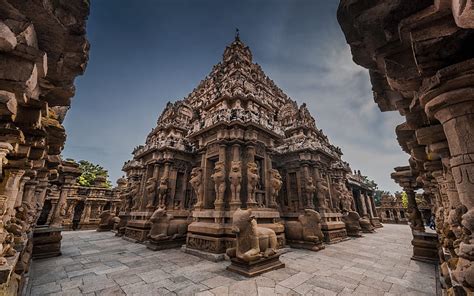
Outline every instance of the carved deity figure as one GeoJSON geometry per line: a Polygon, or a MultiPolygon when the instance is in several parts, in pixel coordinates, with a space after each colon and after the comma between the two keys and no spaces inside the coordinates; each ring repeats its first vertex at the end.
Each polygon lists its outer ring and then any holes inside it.
{"type": "Polygon", "coordinates": [[[225,251],[230,258],[237,258],[243,261],[248,262],[254,261],[266,257],[274,255],[277,253],[277,237],[274,231],[271,229],[263,227],[258,227],[257,222],[250,209],[242,210],[239,208],[234,212],[233,217],[232,230],[236,235],[236,247],[230,248],[225,251]]]}
{"type": "Polygon", "coordinates": [[[229,174],[229,178],[231,186],[231,201],[235,202],[240,200],[241,182],[242,178],[241,161],[232,161],[231,164],[231,169],[229,174]]]}
{"type": "Polygon", "coordinates": [[[158,203],[159,207],[166,207],[166,202],[168,191],[168,179],[167,177],[163,177],[162,179],[161,177],[160,183],[158,189],[158,203]]]}
{"type": "Polygon", "coordinates": [[[249,162],[247,165],[247,180],[248,202],[251,203],[255,203],[256,201],[256,191],[259,180],[258,169],[257,164],[254,162],[249,162]]]}
{"type": "Polygon", "coordinates": [[[305,209],[303,214],[298,217],[298,221],[287,221],[285,224],[285,235],[288,240],[293,241],[306,242],[316,244],[311,250],[317,251],[325,247],[320,244],[324,241],[324,236],[321,230],[321,218],[320,214],[316,211],[312,209],[305,209]]]}
{"type": "Polygon", "coordinates": [[[343,185],[340,183],[337,182],[333,184],[334,194],[332,195],[333,207],[334,211],[339,212],[340,212],[342,207],[343,191],[343,185]]]}
{"type": "Polygon", "coordinates": [[[154,177],[147,179],[147,181],[145,187],[145,192],[146,200],[148,201],[147,208],[153,208],[154,206],[156,195],[157,179],[154,177]]]}
{"type": "Polygon", "coordinates": [[[187,232],[187,228],[189,224],[189,220],[178,220],[174,219],[173,215],[167,213],[166,209],[162,208],[158,208],[152,215],[149,220],[152,224],[148,237],[151,241],[155,241],[172,240],[185,237],[187,232]]]}
{"type": "Polygon", "coordinates": [[[320,211],[324,211],[328,210],[327,203],[326,201],[329,194],[329,189],[327,183],[327,181],[323,178],[319,178],[316,183],[317,196],[319,205],[319,209],[320,211]]]}
{"type": "Polygon", "coordinates": [[[217,161],[215,165],[214,172],[211,176],[211,178],[214,182],[215,184],[216,202],[221,204],[224,200],[224,195],[226,186],[225,181],[225,165],[223,161],[217,161]]]}
{"type": "Polygon", "coordinates": [[[139,189],[139,185],[136,183],[132,185],[129,192],[129,198],[131,199],[132,203],[131,211],[132,210],[138,210],[140,207],[140,199],[138,195],[139,189]]]}
{"type": "Polygon", "coordinates": [[[349,191],[345,185],[343,185],[342,188],[343,192],[342,190],[341,201],[342,211],[345,212],[353,211],[354,209],[354,201],[352,193],[349,191]]]}
{"type": "Polygon", "coordinates": [[[191,178],[189,182],[191,185],[195,193],[197,201],[196,200],[195,208],[201,208],[203,204],[203,189],[201,185],[202,185],[202,170],[200,167],[196,167],[192,169],[191,174],[191,178]]]}
{"type": "Polygon", "coordinates": [[[316,191],[316,187],[313,182],[313,178],[311,176],[307,176],[306,179],[306,184],[305,188],[306,192],[307,206],[308,208],[313,209],[314,207],[313,200],[314,192],[316,191]]]}
{"type": "MultiPolygon", "coordinates": [[[[11,234],[5,229],[3,220],[0,219],[0,266],[5,265],[7,261],[5,257],[15,256],[16,252],[13,248],[13,242],[14,238],[12,234],[11,234]]],[[[7,204],[7,196],[0,196],[0,218],[2,218],[6,214],[8,209],[7,204]]]]}

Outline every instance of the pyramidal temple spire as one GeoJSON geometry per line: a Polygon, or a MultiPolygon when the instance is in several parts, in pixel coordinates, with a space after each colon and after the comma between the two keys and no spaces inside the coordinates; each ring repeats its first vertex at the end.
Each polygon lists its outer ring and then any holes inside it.
{"type": "Polygon", "coordinates": [[[223,55],[223,59],[224,61],[228,61],[236,59],[239,60],[245,60],[250,63],[252,62],[252,54],[248,46],[247,46],[241,41],[240,36],[240,32],[238,28],[236,28],[235,33],[234,41],[229,45],[226,48],[223,55]]]}

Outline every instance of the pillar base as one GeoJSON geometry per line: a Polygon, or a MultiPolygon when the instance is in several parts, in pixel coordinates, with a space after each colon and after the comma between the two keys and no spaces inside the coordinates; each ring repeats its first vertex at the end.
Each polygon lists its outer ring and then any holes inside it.
{"type": "Polygon", "coordinates": [[[56,227],[42,226],[35,228],[33,236],[33,251],[32,255],[33,259],[47,258],[59,256],[61,255],[61,246],[62,234],[61,236],[62,227],[56,227]]]}
{"type": "Polygon", "coordinates": [[[293,248],[300,249],[305,249],[313,251],[319,251],[326,248],[325,247],[323,243],[324,242],[317,242],[319,243],[304,241],[286,240],[287,244],[293,248]]]}
{"type": "Polygon", "coordinates": [[[247,277],[254,277],[267,272],[285,267],[285,264],[280,261],[279,258],[281,254],[277,253],[275,255],[260,259],[255,261],[249,262],[244,261],[237,258],[231,258],[231,265],[227,266],[227,270],[243,275],[247,277]]]}
{"type": "Polygon", "coordinates": [[[411,242],[413,246],[413,254],[412,259],[418,261],[436,264],[439,260],[438,251],[438,238],[437,234],[431,233],[421,232],[414,230],[412,232],[414,237],[411,242]]]}
{"type": "Polygon", "coordinates": [[[151,250],[155,251],[167,249],[177,248],[181,248],[186,242],[186,237],[184,237],[177,239],[173,239],[157,241],[152,241],[150,240],[146,242],[146,247],[151,250]]]}
{"type": "Polygon", "coordinates": [[[344,222],[341,221],[342,215],[341,213],[329,213],[321,213],[321,217],[323,221],[321,224],[321,229],[324,235],[324,239],[326,244],[332,244],[340,242],[348,239],[346,230],[344,222]]]}

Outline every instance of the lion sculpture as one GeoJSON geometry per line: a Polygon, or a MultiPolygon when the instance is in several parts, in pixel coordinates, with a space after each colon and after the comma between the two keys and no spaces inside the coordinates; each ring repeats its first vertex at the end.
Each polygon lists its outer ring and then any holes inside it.
{"type": "Polygon", "coordinates": [[[316,251],[324,248],[323,244],[324,236],[321,230],[321,218],[320,214],[316,211],[312,209],[305,209],[303,214],[298,217],[298,221],[287,221],[285,225],[285,234],[288,241],[292,246],[292,242],[299,244],[297,245],[303,244],[308,246],[304,247],[316,251]]]}
{"type": "Polygon", "coordinates": [[[231,200],[235,202],[236,201],[240,201],[241,182],[242,178],[241,161],[232,161],[231,164],[231,169],[229,174],[229,178],[231,186],[231,200]]]}
{"type": "Polygon", "coordinates": [[[97,231],[105,231],[112,230],[114,225],[114,219],[112,219],[116,216],[109,210],[106,210],[102,212],[99,217],[100,219],[99,225],[97,229],[97,231]]]}
{"type": "Polygon", "coordinates": [[[225,182],[225,166],[223,161],[217,161],[215,165],[214,173],[211,175],[211,179],[214,181],[215,185],[216,198],[216,202],[223,202],[226,185],[225,182]]]}
{"type": "Polygon", "coordinates": [[[167,177],[163,177],[162,179],[161,177],[160,183],[158,189],[158,200],[159,207],[165,207],[166,205],[166,201],[168,190],[168,179],[167,177]]]}
{"type": "Polygon", "coordinates": [[[344,211],[343,213],[342,220],[345,224],[346,231],[349,236],[353,236],[360,237],[361,235],[360,215],[357,212],[353,211],[344,211]]]}
{"type": "Polygon", "coordinates": [[[274,231],[271,229],[263,227],[258,227],[257,222],[250,209],[245,210],[237,209],[233,215],[232,231],[236,234],[236,247],[227,249],[226,254],[231,258],[237,258],[243,261],[248,262],[254,261],[277,254],[277,237],[274,231]]]}
{"type": "Polygon", "coordinates": [[[186,220],[182,220],[174,219],[173,215],[167,213],[167,211],[163,208],[158,208],[152,215],[149,220],[152,224],[148,237],[151,241],[155,241],[172,240],[185,237],[187,232],[188,225],[191,224],[186,220]]]}
{"type": "Polygon", "coordinates": [[[283,184],[281,175],[280,174],[277,169],[271,169],[270,172],[271,173],[270,194],[271,199],[270,202],[270,207],[278,207],[278,204],[276,200],[277,200],[278,194],[283,184]]]}
{"type": "Polygon", "coordinates": [[[147,208],[153,208],[155,203],[156,195],[157,179],[154,177],[152,177],[147,180],[145,188],[146,190],[146,198],[148,202],[147,204],[147,208]]]}
{"type": "Polygon", "coordinates": [[[197,201],[196,202],[195,207],[198,208],[202,207],[203,203],[203,189],[201,185],[202,183],[202,170],[200,167],[196,167],[192,169],[191,174],[191,178],[189,182],[191,185],[195,193],[197,201]]]}
{"type": "Polygon", "coordinates": [[[313,199],[314,193],[316,190],[316,186],[314,185],[313,178],[310,176],[309,175],[306,179],[306,184],[305,188],[306,190],[306,194],[307,204],[308,208],[314,208],[313,199]]]}

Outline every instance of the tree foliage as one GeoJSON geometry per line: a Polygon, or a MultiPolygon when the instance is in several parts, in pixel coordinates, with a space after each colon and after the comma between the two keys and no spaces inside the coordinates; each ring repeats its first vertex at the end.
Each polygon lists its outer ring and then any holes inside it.
{"type": "Polygon", "coordinates": [[[407,208],[408,206],[408,196],[406,192],[404,191],[401,193],[402,197],[402,204],[404,208],[407,208]]]}
{"type": "Polygon", "coordinates": [[[111,188],[112,186],[111,182],[108,179],[108,171],[103,168],[102,166],[94,164],[88,161],[84,160],[80,160],[78,163],[80,168],[82,172],[81,176],[78,177],[77,182],[82,186],[89,187],[94,186],[94,182],[96,178],[100,176],[105,177],[106,181],[104,182],[103,186],[107,188],[111,188]]]}

